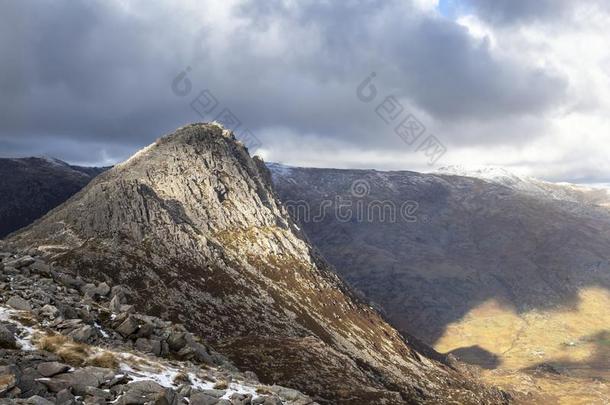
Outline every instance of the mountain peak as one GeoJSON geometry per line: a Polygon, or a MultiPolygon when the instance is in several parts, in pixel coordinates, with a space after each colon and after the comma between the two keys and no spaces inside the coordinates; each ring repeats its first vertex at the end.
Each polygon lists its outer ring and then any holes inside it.
{"type": "Polygon", "coordinates": [[[141,161],[144,157],[149,157],[159,151],[159,149],[167,146],[186,145],[196,146],[198,145],[204,147],[211,142],[222,140],[227,140],[239,145],[233,132],[227,129],[220,123],[214,121],[207,123],[194,123],[183,126],[174,131],[159,138],[151,144],[141,149],[125,161],[116,165],[117,168],[122,169],[130,167],[135,163],[141,161]]]}
{"type": "Polygon", "coordinates": [[[223,124],[216,121],[211,122],[201,122],[189,124],[179,128],[174,132],[159,139],[159,143],[174,142],[180,142],[209,139],[207,137],[223,137],[232,140],[236,140],[234,132],[224,127],[223,124]]]}
{"type": "Polygon", "coordinates": [[[217,123],[188,125],[160,139],[91,183],[77,195],[33,225],[12,236],[10,242],[20,249],[36,248],[69,273],[125,286],[139,311],[183,324],[208,341],[237,365],[255,371],[263,381],[276,382],[299,388],[327,403],[387,403],[424,402],[443,403],[442,398],[459,395],[462,403],[478,403],[471,398],[494,398],[488,402],[501,403],[500,393],[478,386],[455,371],[420,354],[374,310],[356,298],[298,230],[277,198],[263,164],[250,157],[246,148],[227,130],[217,123]]]}

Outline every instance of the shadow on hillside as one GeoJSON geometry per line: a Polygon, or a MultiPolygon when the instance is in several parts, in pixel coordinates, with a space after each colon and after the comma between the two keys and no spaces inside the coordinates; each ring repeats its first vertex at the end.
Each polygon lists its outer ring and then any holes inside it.
{"type": "Polygon", "coordinates": [[[589,287],[600,287],[610,291],[610,211],[597,206],[545,197],[545,192],[533,196],[505,186],[474,179],[403,172],[315,169],[293,169],[288,180],[273,178],[281,201],[305,201],[313,211],[339,196],[344,201],[351,201],[351,207],[374,206],[374,202],[392,202],[395,207],[406,201],[417,201],[416,221],[409,222],[353,219],[349,222],[332,209],[319,221],[298,221],[315,246],[344,279],[382,309],[388,320],[400,330],[415,336],[433,346],[445,333],[449,325],[459,321],[484,302],[493,299],[520,314],[529,312],[565,310],[578,306],[580,290],[589,287]],[[369,187],[364,197],[358,199],[349,193],[355,181],[365,181],[369,187]]]}
{"type": "Polygon", "coordinates": [[[493,353],[488,351],[477,345],[473,345],[473,346],[458,348],[446,353],[448,355],[452,355],[462,362],[469,364],[478,366],[487,369],[495,369],[500,365],[501,361],[499,357],[493,353]]]}

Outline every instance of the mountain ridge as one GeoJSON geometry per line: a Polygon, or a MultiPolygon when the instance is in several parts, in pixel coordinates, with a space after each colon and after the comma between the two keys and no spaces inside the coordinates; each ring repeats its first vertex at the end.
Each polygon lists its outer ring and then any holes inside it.
{"type": "Polygon", "coordinates": [[[8,244],[23,249],[37,247],[49,259],[75,274],[104,279],[127,286],[136,306],[144,312],[181,322],[204,337],[240,367],[250,367],[266,381],[276,381],[301,390],[319,400],[334,403],[359,403],[366,401],[393,403],[443,402],[448,392],[468,403],[493,403],[507,401],[502,393],[482,387],[453,369],[419,354],[373,310],[357,300],[308,243],[304,235],[292,221],[274,193],[268,172],[261,160],[250,158],[246,149],[221,127],[213,124],[195,124],[181,128],[171,135],[160,139],[127,161],[102,174],[68,201],[32,225],[11,236],[8,244]]]}
{"type": "Polygon", "coordinates": [[[353,287],[379,307],[399,330],[409,332],[440,351],[489,369],[489,381],[499,381],[503,372],[518,380],[516,391],[533,390],[532,386],[547,386],[552,400],[572,403],[584,397],[596,402],[610,399],[610,392],[602,392],[599,397],[587,394],[587,385],[568,378],[571,369],[589,370],[585,378],[607,378],[602,365],[608,355],[604,345],[608,320],[603,309],[610,293],[610,213],[605,190],[588,190],[523,179],[509,183],[455,175],[400,172],[272,167],[274,183],[282,202],[294,208],[292,215],[322,254],[353,287]],[[551,376],[524,387],[523,383],[532,377],[531,370],[544,369],[546,365],[559,372],[567,389],[557,389],[551,376]],[[409,218],[387,215],[406,202],[411,202],[416,211],[409,218]],[[345,216],[346,208],[368,207],[373,216],[345,216]],[[318,217],[303,215],[303,207],[326,214],[318,217]]]}
{"type": "Polygon", "coordinates": [[[43,157],[31,157],[29,158],[0,158],[0,211],[0,239],[5,236],[29,224],[66,200],[85,186],[94,177],[107,168],[90,168],[70,165],[65,162],[55,159],[43,157]]]}

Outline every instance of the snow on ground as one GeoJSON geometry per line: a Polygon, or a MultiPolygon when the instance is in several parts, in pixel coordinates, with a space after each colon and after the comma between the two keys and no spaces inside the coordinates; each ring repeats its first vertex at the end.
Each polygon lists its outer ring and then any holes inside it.
{"type": "MultiPolygon", "coordinates": [[[[179,369],[171,366],[167,364],[150,362],[143,358],[135,356],[131,354],[124,353],[119,356],[124,360],[120,365],[121,372],[130,377],[134,381],[154,381],[160,385],[167,388],[177,388],[178,384],[175,383],[176,377],[184,372],[179,369]],[[137,363],[138,371],[127,363],[137,363]]],[[[251,394],[254,398],[258,396],[256,392],[256,387],[249,386],[238,382],[233,382],[229,384],[224,395],[221,399],[229,399],[234,393],[243,394],[251,394]]],[[[194,389],[203,390],[213,390],[216,382],[203,380],[192,372],[187,372],[190,384],[194,389]]]]}
{"type": "Polygon", "coordinates": [[[104,338],[109,338],[110,336],[101,326],[98,322],[94,322],[94,326],[100,333],[104,338]]]}
{"type": "MultiPolygon", "coordinates": [[[[161,359],[145,357],[132,353],[118,352],[91,346],[92,354],[99,353],[106,351],[111,353],[121,360],[119,371],[130,377],[132,381],[143,381],[152,380],[167,388],[177,388],[176,377],[182,374],[187,374],[193,388],[201,390],[213,390],[217,381],[208,381],[201,378],[192,371],[184,371],[161,359]]],[[[17,327],[17,333],[16,340],[23,351],[33,351],[37,349],[33,342],[34,335],[43,332],[38,329],[24,325],[18,320],[19,316],[25,315],[28,311],[20,311],[0,305],[0,321],[10,322],[17,327]]],[[[228,387],[222,399],[229,399],[232,394],[251,394],[253,398],[257,397],[256,388],[239,382],[231,382],[228,387]]],[[[98,323],[93,324],[104,337],[109,336],[98,323]]]]}
{"type": "Polygon", "coordinates": [[[16,310],[9,308],[0,306],[0,321],[9,322],[17,326],[17,332],[16,339],[18,343],[22,350],[27,351],[32,351],[37,349],[32,342],[33,337],[36,332],[39,332],[36,329],[25,325],[14,319],[14,318],[26,312],[16,310]]]}

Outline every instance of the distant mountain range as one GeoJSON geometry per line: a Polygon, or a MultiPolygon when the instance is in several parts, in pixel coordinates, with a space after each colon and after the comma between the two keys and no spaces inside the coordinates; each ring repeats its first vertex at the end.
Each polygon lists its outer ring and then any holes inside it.
{"type": "MultiPolygon", "coordinates": [[[[610,200],[607,190],[564,184],[556,184],[518,176],[502,169],[488,168],[473,171],[449,167],[437,173],[394,172],[301,168],[269,164],[278,194],[313,243],[343,278],[379,307],[399,330],[413,334],[442,352],[450,352],[463,360],[491,369],[511,370],[513,381],[523,390],[522,382],[531,377],[516,378],[520,370],[552,364],[551,369],[567,376],[578,370],[586,378],[607,378],[606,366],[609,353],[606,346],[610,317],[604,307],[610,303],[610,200]],[[347,208],[368,210],[374,217],[346,215],[347,208]],[[410,210],[405,218],[398,211],[394,221],[389,214],[406,203],[410,210]],[[304,217],[304,206],[316,213],[325,206],[325,215],[304,217]]],[[[568,380],[561,382],[565,390],[551,390],[551,401],[605,401],[610,393],[592,397],[586,383],[568,380]]],[[[550,380],[534,383],[540,386],[551,385],[550,380]]],[[[496,382],[500,376],[491,374],[489,381],[496,382]]]]}
{"type": "Polygon", "coordinates": [[[355,203],[359,200],[368,206],[374,201],[392,202],[397,208],[404,200],[418,203],[414,221],[340,220],[337,215],[325,215],[321,221],[301,221],[301,225],[314,244],[350,283],[383,308],[395,325],[414,334],[432,345],[439,339],[448,324],[459,319],[478,304],[492,298],[508,302],[522,312],[530,308],[551,308],[574,300],[583,285],[610,287],[610,212],[607,208],[610,201],[607,191],[555,184],[516,176],[506,171],[497,169],[465,173],[452,168],[436,174],[350,170],[294,168],[270,164],[275,186],[283,202],[305,201],[310,207],[319,207],[323,202],[340,196],[355,203]],[[361,198],[352,196],[352,185],[364,182],[369,188],[361,198]]]}
{"type": "Polygon", "coordinates": [[[94,168],[73,166],[56,159],[43,157],[33,157],[29,158],[12,159],[0,158],[0,238],[29,224],[69,198],[84,187],[92,178],[105,170],[104,168],[94,168]]]}

